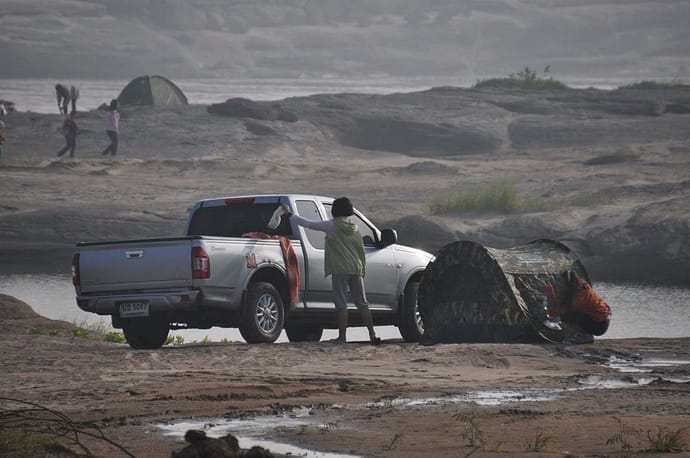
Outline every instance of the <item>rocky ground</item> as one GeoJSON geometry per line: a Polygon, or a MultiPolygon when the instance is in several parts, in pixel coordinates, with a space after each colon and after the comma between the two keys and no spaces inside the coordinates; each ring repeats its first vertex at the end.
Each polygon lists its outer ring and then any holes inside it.
{"type": "Polygon", "coordinates": [[[102,335],[76,333],[73,324],[38,317],[27,304],[0,294],[0,367],[0,430],[20,424],[18,416],[36,427],[38,417],[47,418],[53,429],[67,421],[78,422],[80,431],[101,432],[108,441],[80,435],[76,438],[99,457],[166,457],[185,446],[183,425],[177,434],[166,435],[163,426],[187,421],[190,428],[209,429],[226,421],[236,421],[229,432],[253,442],[252,433],[308,450],[367,457],[550,456],[660,456],[664,441],[685,450],[674,456],[690,456],[690,366],[689,339],[643,339],[599,340],[587,345],[549,344],[451,344],[424,346],[391,339],[376,347],[360,341],[346,344],[306,343],[251,345],[240,343],[199,343],[169,346],[153,351],[134,351],[125,344],[104,342],[102,335]],[[264,425],[242,430],[242,424],[258,417],[264,425]]]}
{"type": "Polygon", "coordinates": [[[466,239],[497,247],[515,246],[542,237],[560,240],[577,252],[594,281],[605,280],[690,284],[690,256],[690,89],[600,91],[596,90],[531,91],[442,87],[418,93],[385,95],[327,94],[268,102],[236,101],[215,106],[153,107],[122,107],[121,150],[116,158],[103,158],[99,153],[107,145],[102,111],[78,112],[80,132],[76,159],[55,158],[62,143],[59,115],[18,112],[5,117],[6,154],[0,161],[0,271],[4,273],[35,271],[67,271],[75,242],[179,234],[183,229],[187,209],[197,199],[225,195],[290,192],[347,195],[381,226],[397,228],[401,242],[434,251],[451,241],[466,239]],[[467,213],[430,211],[431,204],[437,199],[507,184],[514,187],[520,208],[512,212],[467,213]]]}

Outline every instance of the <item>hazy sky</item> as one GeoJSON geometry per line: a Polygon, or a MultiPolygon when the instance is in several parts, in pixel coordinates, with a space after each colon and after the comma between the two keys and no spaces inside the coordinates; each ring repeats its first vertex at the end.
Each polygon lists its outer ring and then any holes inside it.
{"type": "Polygon", "coordinates": [[[72,77],[127,78],[146,73],[157,73],[175,77],[260,77],[341,76],[346,77],[451,75],[463,80],[506,75],[528,66],[540,71],[549,64],[555,77],[640,79],[690,78],[690,1],[574,0],[293,0],[278,1],[176,0],[0,0],[0,42],[3,58],[0,77],[72,77]]]}

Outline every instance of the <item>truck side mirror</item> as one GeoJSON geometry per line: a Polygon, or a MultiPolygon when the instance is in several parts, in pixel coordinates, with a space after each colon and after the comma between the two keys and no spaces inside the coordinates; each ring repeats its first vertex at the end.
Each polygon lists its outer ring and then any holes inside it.
{"type": "Polygon", "coordinates": [[[397,232],[392,229],[383,229],[381,232],[381,248],[384,248],[398,242],[397,232]]]}

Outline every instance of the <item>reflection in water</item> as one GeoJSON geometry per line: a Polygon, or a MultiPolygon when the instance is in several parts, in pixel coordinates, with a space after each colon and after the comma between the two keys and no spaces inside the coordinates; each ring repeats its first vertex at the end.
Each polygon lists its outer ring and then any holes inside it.
{"type": "MultiPolygon", "coordinates": [[[[595,283],[596,291],[612,306],[613,314],[610,328],[603,338],[611,339],[645,337],[673,338],[678,337],[690,337],[690,288],[629,284],[595,283]]],[[[48,318],[63,320],[77,324],[110,324],[110,318],[96,315],[82,311],[76,306],[74,289],[69,275],[27,275],[0,276],[0,293],[11,295],[31,305],[36,312],[48,318]]],[[[185,342],[200,341],[206,338],[216,342],[225,339],[232,341],[243,341],[237,329],[212,328],[207,330],[174,331],[170,334],[184,336],[185,342]]],[[[376,328],[383,339],[400,339],[397,328],[389,325],[376,328]]],[[[354,341],[368,341],[368,336],[365,328],[349,328],[348,339],[354,341]]],[[[325,330],[323,339],[335,338],[337,330],[325,330]]],[[[278,342],[287,342],[284,332],[278,342]]]]}

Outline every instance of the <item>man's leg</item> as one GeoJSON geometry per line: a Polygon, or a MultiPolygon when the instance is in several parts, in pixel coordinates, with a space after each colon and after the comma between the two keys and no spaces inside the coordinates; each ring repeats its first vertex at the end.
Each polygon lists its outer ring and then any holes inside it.
{"type": "Polygon", "coordinates": [[[349,278],[349,286],[352,297],[355,304],[359,310],[361,318],[369,333],[370,341],[375,344],[380,343],[380,339],[376,335],[373,323],[373,318],[366,299],[366,296],[363,277],[354,275],[349,278]]]}
{"type": "Polygon", "coordinates": [[[337,342],[347,342],[346,332],[347,334],[348,314],[347,308],[343,310],[339,309],[336,312],[336,322],[338,329],[338,334],[337,342]]]}
{"type": "Polygon", "coordinates": [[[112,143],[111,150],[111,155],[115,156],[118,150],[118,133],[116,132],[112,132],[111,139],[112,143]]]}
{"type": "Polygon", "coordinates": [[[59,157],[63,156],[67,151],[70,147],[70,143],[67,139],[66,142],[66,144],[62,149],[57,152],[56,156],[59,157]]]}
{"type": "Polygon", "coordinates": [[[347,342],[346,334],[348,321],[347,300],[346,292],[347,290],[347,276],[341,275],[332,275],[332,286],[336,311],[336,327],[337,325],[339,335],[335,342],[347,342]]]}

